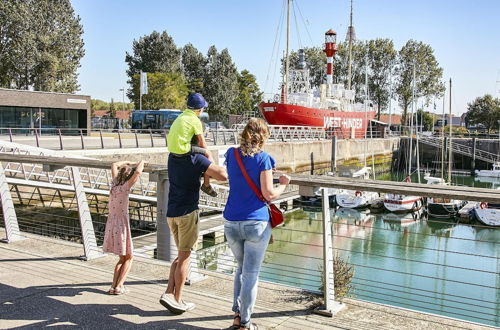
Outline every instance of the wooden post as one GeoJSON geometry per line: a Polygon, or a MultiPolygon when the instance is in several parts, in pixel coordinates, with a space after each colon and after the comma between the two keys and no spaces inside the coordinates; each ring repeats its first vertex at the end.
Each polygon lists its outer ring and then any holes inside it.
{"type": "Polygon", "coordinates": [[[331,170],[333,173],[334,176],[336,174],[337,156],[337,137],[334,135],[333,134],[332,141],[331,162],[331,170]]]}
{"type": "Polygon", "coordinates": [[[473,175],[475,174],[476,164],[476,139],[474,136],[472,139],[472,153],[471,170],[471,175],[473,175]]]}
{"type": "Polygon", "coordinates": [[[0,162],[0,195],[4,221],[5,225],[6,239],[1,241],[9,243],[21,240],[22,238],[20,232],[16,214],[12,198],[7,181],[7,179],[2,165],[0,162]]]}

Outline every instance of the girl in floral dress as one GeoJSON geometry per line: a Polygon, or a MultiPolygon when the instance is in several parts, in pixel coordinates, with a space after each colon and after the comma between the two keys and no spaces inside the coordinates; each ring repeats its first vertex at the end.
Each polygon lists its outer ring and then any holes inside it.
{"type": "Polygon", "coordinates": [[[144,161],[141,160],[136,166],[132,166],[133,163],[126,161],[115,162],[112,165],[111,171],[113,179],[110,193],[108,209],[108,218],[106,224],[103,248],[103,252],[112,253],[119,256],[119,260],[115,267],[114,272],[113,281],[108,293],[116,295],[122,294],[127,291],[124,285],[125,280],[131,266],[133,257],[133,249],[128,209],[129,205],[129,195],[131,187],[135,184],[142,172],[144,167],[144,161]]]}

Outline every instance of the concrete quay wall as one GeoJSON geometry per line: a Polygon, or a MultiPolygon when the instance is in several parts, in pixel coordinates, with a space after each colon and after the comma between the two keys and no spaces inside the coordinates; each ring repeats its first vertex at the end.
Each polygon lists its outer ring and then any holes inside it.
{"type": "MultiPolygon", "coordinates": [[[[332,157],[332,140],[319,140],[317,141],[283,142],[275,142],[264,145],[264,150],[274,156],[278,170],[292,173],[309,171],[313,161],[315,170],[330,168],[332,157]]],[[[337,140],[337,166],[348,165],[358,165],[365,162],[365,158],[369,161],[373,157],[378,158],[382,157],[386,163],[391,160],[393,151],[399,147],[399,138],[387,138],[383,139],[355,140],[337,140]]],[[[87,150],[65,151],[67,155],[78,155],[111,161],[126,160],[136,161],[143,159],[149,163],[166,164],[169,150],[165,147],[158,147],[154,148],[122,149],[87,150]]],[[[230,146],[210,146],[211,153],[219,164],[223,163],[225,153],[230,146]]]]}

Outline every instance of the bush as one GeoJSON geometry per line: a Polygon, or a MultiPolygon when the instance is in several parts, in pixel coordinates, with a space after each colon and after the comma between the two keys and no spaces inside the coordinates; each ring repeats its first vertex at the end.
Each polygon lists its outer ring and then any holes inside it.
{"type": "MultiPolygon", "coordinates": [[[[355,272],[353,266],[348,261],[343,259],[335,252],[334,261],[334,286],[335,300],[342,302],[343,298],[351,296],[354,289],[351,283],[355,272]]],[[[319,290],[324,292],[324,273],[321,265],[320,267],[320,271],[322,275],[322,284],[319,290]]]]}

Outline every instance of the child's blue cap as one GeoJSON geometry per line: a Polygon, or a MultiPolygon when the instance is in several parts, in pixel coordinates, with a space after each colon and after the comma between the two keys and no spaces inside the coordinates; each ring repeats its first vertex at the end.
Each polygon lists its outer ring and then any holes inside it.
{"type": "Polygon", "coordinates": [[[187,103],[187,107],[190,109],[200,109],[208,107],[208,103],[200,93],[193,93],[188,96],[187,103]]]}

